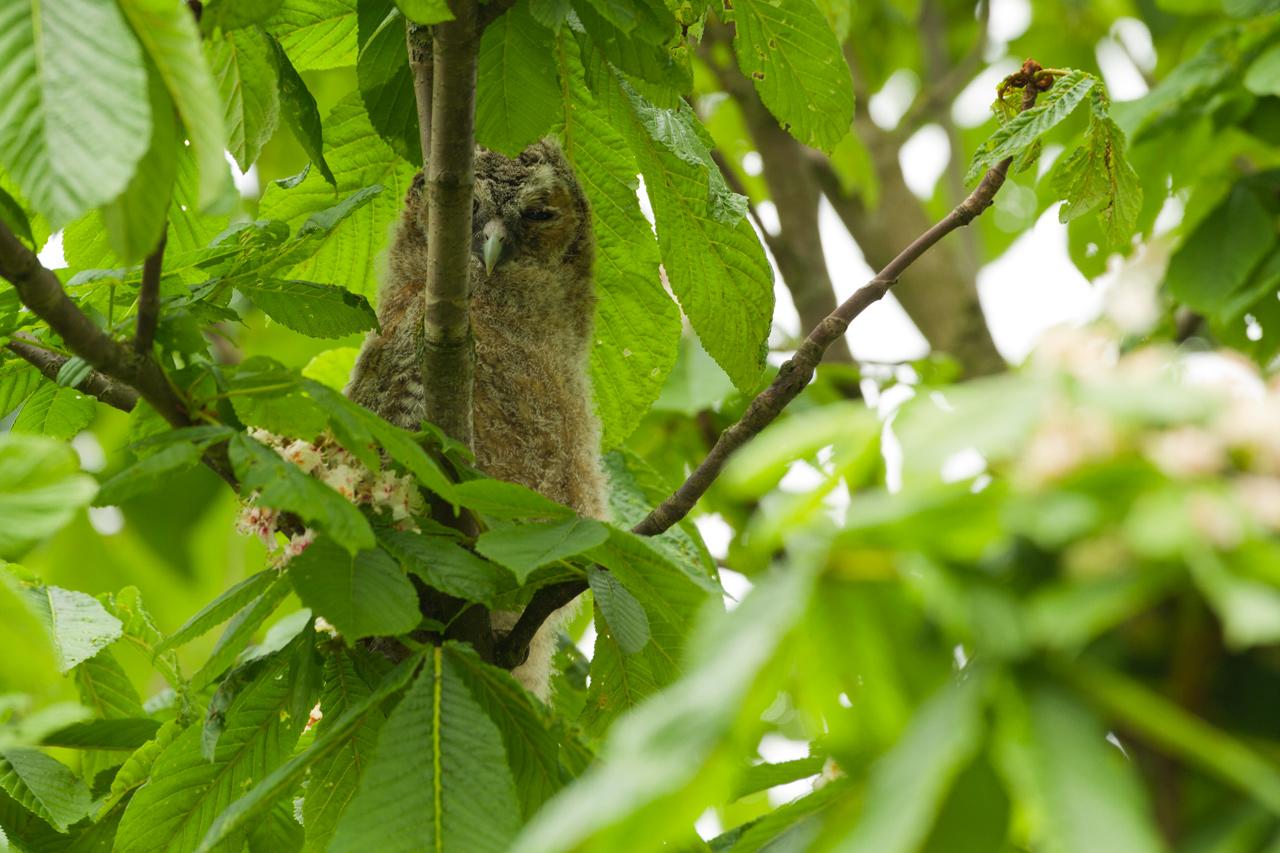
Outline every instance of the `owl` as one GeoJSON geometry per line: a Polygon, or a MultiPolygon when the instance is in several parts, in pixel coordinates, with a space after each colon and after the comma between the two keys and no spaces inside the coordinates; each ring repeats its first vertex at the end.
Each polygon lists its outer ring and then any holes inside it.
{"type": "MultiPolygon", "coordinates": [[[[592,276],[594,242],[589,207],[573,172],[557,145],[549,140],[535,144],[513,159],[477,148],[475,163],[470,307],[476,357],[473,404],[474,448],[478,467],[491,476],[525,485],[592,518],[605,517],[606,491],[600,456],[600,428],[593,411],[588,368],[595,300],[592,276]]],[[[380,330],[366,339],[347,390],[347,396],[402,427],[416,430],[426,415],[419,363],[423,336],[423,290],[427,267],[427,208],[424,176],[419,172],[410,187],[388,260],[388,276],[379,298],[380,330]]],[[[550,663],[561,618],[550,618],[531,642],[528,660],[512,672],[533,693],[546,700],[550,663]]],[[[510,628],[518,614],[494,613],[494,626],[500,631],[510,628]]]]}

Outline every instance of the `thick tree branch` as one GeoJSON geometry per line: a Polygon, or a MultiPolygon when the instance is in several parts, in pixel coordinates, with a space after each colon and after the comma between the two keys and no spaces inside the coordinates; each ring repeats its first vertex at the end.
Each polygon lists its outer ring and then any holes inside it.
{"type": "MultiPolygon", "coordinates": [[[[447,435],[470,446],[473,438],[472,399],[474,372],[474,347],[469,312],[472,227],[473,167],[475,93],[480,35],[476,4],[469,0],[458,0],[451,5],[456,20],[434,26],[432,36],[432,98],[423,138],[427,161],[427,278],[424,289],[424,352],[422,366],[428,420],[442,428],[447,435]],[[449,132],[431,133],[432,125],[447,128],[449,132]]],[[[425,86],[415,80],[415,91],[421,94],[425,86]]],[[[419,102],[420,117],[425,107],[419,102]]]]}
{"type": "MultiPolygon", "coordinates": [[[[185,405],[158,364],[150,355],[122,346],[94,323],[66,294],[56,276],[42,265],[35,254],[20,241],[7,226],[0,222],[0,275],[14,286],[22,303],[53,330],[71,350],[108,378],[132,388],[175,428],[191,424],[185,405]]],[[[223,444],[206,451],[204,460],[215,472],[234,487],[236,482],[223,444]]]]}
{"type": "MultiPolygon", "coordinates": [[[[829,345],[843,336],[853,319],[883,297],[905,271],[946,235],[967,225],[989,208],[1005,180],[1012,161],[1009,157],[987,171],[978,186],[945,217],[908,245],[868,283],[859,289],[814,328],[791,359],[783,364],[773,382],[753,400],[740,420],[721,433],[705,460],[671,496],[631,529],[633,533],[645,536],[659,535],[683,519],[714,482],[729,457],[772,422],[808,384],[829,345]]],[[[498,660],[517,664],[526,657],[528,643],[547,616],[588,588],[586,581],[570,581],[545,587],[537,591],[510,633],[498,646],[498,660]]],[[[1032,107],[1039,91],[1035,84],[1039,66],[1028,59],[1020,74],[1028,80],[1023,99],[1023,110],[1032,107]]]]}
{"type": "MultiPolygon", "coordinates": [[[[97,371],[93,371],[76,387],[81,391],[94,397],[106,404],[126,412],[131,411],[137,403],[138,393],[131,388],[118,384],[97,371]]],[[[19,338],[6,344],[7,349],[37,368],[45,377],[52,381],[56,381],[59,372],[64,364],[69,361],[68,357],[25,341],[19,338]]]]}
{"type": "Polygon", "coordinates": [[[153,252],[145,259],[138,299],[134,348],[137,353],[150,355],[152,349],[160,315],[159,303],[159,288],[162,271],[164,253],[167,241],[167,227],[153,252]]]}

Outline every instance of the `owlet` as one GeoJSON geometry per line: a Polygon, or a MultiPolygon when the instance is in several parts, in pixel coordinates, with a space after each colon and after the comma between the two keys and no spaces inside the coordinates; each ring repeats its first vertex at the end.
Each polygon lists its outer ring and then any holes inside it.
{"type": "MultiPolygon", "coordinates": [[[[599,425],[592,409],[588,367],[595,299],[592,278],[594,243],[588,204],[563,154],[553,142],[543,140],[513,159],[481,149],[476,151],[470,301],[476,356],[473,410],[475,452],[478,466],[491,476],[525,485],[590,517],[605,517],[606,494],[599,449],[599,425]]],[[[390,253],[388,279],[381,292],[378,312],[381,329],[366,340],[347,391],[349,397],[402,427],[417,430],[426,413],[419,370],[423,325],[423,289],[427,267],[426,182],[421,172],[413,181],[390,253]]],[[[525,686],[545,700],[558,620],[553,616],[534,637],[527,661],[513,672],[525,686]]],[[[509,629],[517,614],[494,614],[495,629],[509,629]]]]}

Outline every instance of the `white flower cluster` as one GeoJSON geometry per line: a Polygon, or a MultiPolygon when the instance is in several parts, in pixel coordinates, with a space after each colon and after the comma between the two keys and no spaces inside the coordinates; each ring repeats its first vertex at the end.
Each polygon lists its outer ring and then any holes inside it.
{"type": "Polygon", "coordinates": [[[1084,467],[1130,451],[1138,454],[1171,480],[1187,482],[1189,518],[1200,534],[1221,547],[1231,548],[1245,536],[1244,525],[1256,525],[1265,531],[1280,532],[1280,378],[1265,379],[1250,361],[1230,351],[1181,355],[1167,347],[1148,347],[1118,358],[1098,329],[1058,330],[1032,359],[1035,367],[1069,373],[1082,383],[1161,382],[1175,395],[1181,385],[1191,394],[1209,388],[1221,401],[1208,417],[1161,427],[1128,425],[1091,406],[1059,401],[1051,408],[1014,464],[1015,482],[1032,490],[1049,486],[1084,467]]]}
{"type": "MultiPolygon", "coordinates": [[[[411,476],[398,474],[389,468],[376,472],[370,470],[328,434],[322,435],[316,443],[285,438],[258,428],[252,428],[248,431],[254,439],[276,451],[281,457],[297,466],[305,473],[323,482],[354,504],[371,506],[378,513],[388,513],[393,521],[407,529],[414,527],[411,516],[424,508],[423,500],[411,476]]],[[[246,498],[237,521],[237,529],[242,533],[259,537],[269,549],[276,553],[277,565],[283,565],[310,545],[316,535],[309,529],[293,536],[282,547],[277,539],[279,511],[258,505],[256,492],[246,498]]]]}

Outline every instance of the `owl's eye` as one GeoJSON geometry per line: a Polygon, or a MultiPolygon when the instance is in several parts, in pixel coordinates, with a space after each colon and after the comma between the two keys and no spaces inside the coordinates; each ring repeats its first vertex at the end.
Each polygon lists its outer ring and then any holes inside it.
{"type": "Polygon", "coordinates": [[[544,208],[527,208],[522,213],[522,217],[527,220],[536,221],[547,221],[553,219],[556,215],[555,211],[544,208]]]}

